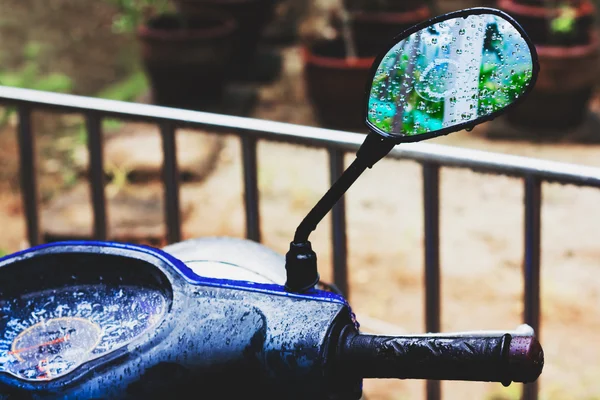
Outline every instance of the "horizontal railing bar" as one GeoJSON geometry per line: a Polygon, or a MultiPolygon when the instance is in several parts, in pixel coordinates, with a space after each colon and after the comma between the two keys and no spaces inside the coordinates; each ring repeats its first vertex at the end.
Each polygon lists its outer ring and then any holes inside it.
{"type": "MultiPolygon", "coordinates": [[[[126,119],[130,118],[153,121],[169,121],[178,126],[206,127],[218,131],[228,131],[233,134],[242,135],[248,134],[268,140],[322,147],[334,147],[347,151],[356,151],[364,139],[364,134],[354,133],[265,120],[149,105],[16,88],[0,86],[0,103],[16,104],[21,103],[30,103],[36,107],[58,108],[70,112],[86,113],[94,110],[105,116],[114,116],[126,119]]],[[[430,162],[445,166],[471,169],[484,172],[522,177],[531,176],[546,181],[583,186],[600,187],[600,168],[546,160],[468,149],[436,144],[418,143],[410,143],[395,147],[388,157],[414,160],[422,163],[430,162]]]]}

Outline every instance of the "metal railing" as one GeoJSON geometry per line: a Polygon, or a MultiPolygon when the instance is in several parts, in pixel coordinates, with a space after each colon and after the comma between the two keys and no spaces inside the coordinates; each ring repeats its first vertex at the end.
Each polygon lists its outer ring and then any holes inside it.
{"type": "MultiPolygon", "coordinates": [[[[180,127],[205,128],[237,135],[242,143],[243,177],[247,237],[258,242],[261,238],[257,176],[257,141],[261,139],[321,147],[329,150],[330,178],[332,184],[344,170],[344,153],[357,151],[365,135],[277,122],[84,97],[0,86],[0,104],[17,107],[21,184],[29,244],[35,245],[40,242],[37,193],[35,174],[34,138],[31,126],[31,113],[33,109],[48,109],[66,113],[79,113],[85,117],[88,136],[89,171],[93,212],[93,238],[103,240],[107,238],[106,202],[104,190],[102,128],[102,118],[111,117],[127,120],[145,121],[158,124],[161,132],[164,156],[163,169],[167,241],[171,243],[181,240],[179,192],[175,139],[176,129],[180,127]]],[[[540,331],[540,261],[542,182],[552,182],[600,188],[600,169],[576,165],[439,145],[418,143],[398,145],[387,157],[414,160],[423,166],[423,181],[425,250],[425,327],[428,332],[440,331],[439,188],[440,167],[468,168],[477,172],[507,175],[523,179],[525,192],[524,199],[524,322],[532,326],[538,335],[540,331]]],[[[344,293],[348,294],[345,202],[343,198],[333,209],[332,235],[334,282],[344,293]]],[[[430,381],[427,386],[427,399],[441,399],[440,382],[430,381]]],[[[538,388],[536,384],[524,386],[523,398],[537,399],[538,388]]]]}

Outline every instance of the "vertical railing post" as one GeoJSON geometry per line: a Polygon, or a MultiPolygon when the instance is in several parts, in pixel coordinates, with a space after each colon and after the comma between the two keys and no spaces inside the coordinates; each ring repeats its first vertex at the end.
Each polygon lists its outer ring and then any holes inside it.
{"type": "Polygon", "coordinates": [[[105,180],[103,162],[103,141],[101,124],[102,120],[98,114],[94,113],[89,113],[85,115],[88,140],[87,139],[89,158],[89,177],[92,203],[93,213],[93,238],[97,240],[106,240],[108,235],[107,232],[107,219],[105,189],[105,180]]]}
{"type": "Polygon", "coordinates": [[[163,173],[164,195],[167,232],[167,243],[173,243],[181,241],[181,223],[180,212],[179,189],[179,176],[177,162],[177,158],[175,128],[172,122],[164,121],[160,123],[163,152],[163,173]]]}
{"type": "MultiPolygon", "coordinates": [[[[349,289],[347,267],[347,248],[346,225],[345,196],[342,196],[332,210],[332,244],[334,283],[344,296],[349,297],[349,289]]],[[[329,151],[330,173],[330,180],[331,186],[340,177],[344,170],[344,151],[330,147],[329,151]]]]}
{"type": "MultiPolygon", "coordinates": [[[[540,275],[541,231],[541,204],[542,198],[541,179],[531,176],[526,176],[524,180],[525,188],[524,203],[525,201],[524,224],[525,231],[524,244],[524,322],[528,324],[532,327],[539,339],[540,333],[540,275]]],[[[538,385],[536,381],[535,383],[524,385],[523,392],[523,400],[536,400],[538,397],[538,385]]]]}
{"type": "Polygon", "coordinates": [[[257,169],[257,142],[255,138],[247,136],[241,136],[242,149],[244,188],[244,196],[246,216],[246,238],[257,242],[261,242],[259,203],[258,184],[257,169]]]}
{"type": "Polygon", "coordinates": [[[36,164],[34,139],[32,131],[31,114],[31,108],[27,105],[19,105],[17,109],[18,117],[18,138],[20,158],[20,169],[21,191],[23,206],[26,218],[27,236],[29,246],[39,245],[41,241],[39,229],[38,198],[36,180],[36,164]]]}
{"type": "MultiPolygon", "coordinates": [[[[441,310],[440,303],[440,286],[439,229],[439,172],[440,168],[438,164],[428,163],[423,163],[424,226],[425,248],[425,306],[426,332],[440,332],[440,319],[441,310]]],[[[439,381],[427,381],[427,400],[439,400],[441,397],[441,387],[439,381]]]]}

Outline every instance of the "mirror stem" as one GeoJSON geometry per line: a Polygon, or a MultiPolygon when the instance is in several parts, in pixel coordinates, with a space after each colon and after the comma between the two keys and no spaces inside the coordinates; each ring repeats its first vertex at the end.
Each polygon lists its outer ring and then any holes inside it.
{"type": "Polygon", "coordinates": [[[354,161],[344,172],[297,227],[293,241],[290,245],[290,249],[286,255],[286,268],[287,274],[286,289],[295,292],[305,292],[318,283],[319,277],[317,269],[316,256],[308,239],[311,232],[315,230],[317,225],[345,193],[348,189],[367,168],[371,168],[374,164],[390,152],[395,144],[392,140],[386,139],[375,133],[369,133],[357,153],[357,157],[354,161]]]}
{"type": "Polygon", "coordinates": [[[308,241],[309,235],[315,230],[317,225],[333,207],[349,188],[364,171],[368,167],[357,158],[353,162],[344,172],[307,215],[302,221],[295,231],[294,242],[299,243],[308,241]]]}

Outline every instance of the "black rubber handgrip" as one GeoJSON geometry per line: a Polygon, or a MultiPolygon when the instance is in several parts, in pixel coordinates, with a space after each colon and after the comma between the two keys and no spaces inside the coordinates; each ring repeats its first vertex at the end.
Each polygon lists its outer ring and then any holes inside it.
{"type": "Polygon", "coordinates": [[[542,348],[537,340],[531,336],[512,336],[508,334],[500,336],[451,336],[445,337],[437,335],[396,337],[359,334],[355,331],[344,334],[340,345],[339,354],[340,366],[349,373],[353,373],[365,378],[387,378],[478,381],[489,381],[502,382],[505,386],[513,382],[529,383],[535,381],[541,373],[544,361],[542,348]]]}

